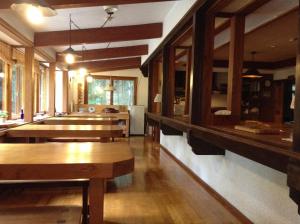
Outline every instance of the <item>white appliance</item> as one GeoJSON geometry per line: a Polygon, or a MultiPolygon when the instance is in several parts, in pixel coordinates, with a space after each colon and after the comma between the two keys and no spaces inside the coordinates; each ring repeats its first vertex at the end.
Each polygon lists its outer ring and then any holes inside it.
{"type": "Polygon", "coordinates": [[[131,106],[129,107],[130,113],[130,134],[135,135],[144,135],[145,114],[145,107],[143,106],[131,106]]]}

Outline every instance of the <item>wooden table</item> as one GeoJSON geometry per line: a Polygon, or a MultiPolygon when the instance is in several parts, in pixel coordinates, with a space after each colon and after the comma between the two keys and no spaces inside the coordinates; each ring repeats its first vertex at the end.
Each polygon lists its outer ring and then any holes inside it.
{"type": "Polygon", "coordinates": [[[68,117],[73,117],[90,118],[115,118],[119,120],[124,120],[125,122],[125,124],[123,128],[124,130],[124,134],[125,134],[127,138],[129,135],[130,117],[129,112],[110,113],[97,113],[79,112],[74,112],[65,116],[68,117]]]}
{"type": "Polygon", "coordinates": [[[61,179],[90,179],[89,192],[90,216],[90,224],[98,224],[103,223],[104,182],[105,179],[112,178],[133,172],[134,168],[134,158],[128,143],[123,142],[109,143],[105,144],[97,143],[58,143],[36,144],[0,144],[0,180],[38,180],[61,179]]]}
{"type": "Polygon", "coordinates": [[[117,125],[47,125],[29,124],[10,129],[6,132],[8,137],[14,137],[37,138],[46,138],[69,137],[92,137],[109,138],[118,137],[122,136],[122,131],[123,131],[121,127],[117,125]]]}
{"type": "Polygon", "coordinates": [[[118,119],[116,118],[94,118],[76,117],[51,117],[53,118],[49,118],[42,121],[41,124],[54,125],[114,125],[118,124],[118,119]]]}

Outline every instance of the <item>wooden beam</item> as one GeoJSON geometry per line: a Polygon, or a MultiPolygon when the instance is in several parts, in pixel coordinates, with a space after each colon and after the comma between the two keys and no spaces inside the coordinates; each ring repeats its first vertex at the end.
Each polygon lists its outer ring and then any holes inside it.
{"type": "Polygon", "coordinates": [[[131,68],[139,68],[141,64],[141,60],[140,56],[135,58],[116,59],[110,60],[95,61],[87,62],[82,62],[73,64],[70,68],[72,70],[76,70],[82,67],[86,68],[89,72],[101,71],[109,69],[117,69],[126,67],[131,68]]]}
{"type": "MultiPolygon", "coordinates": [[[[257,9],[261,7],[271,1],[269,0],[256,0],[241,8],[241,9],[234,13],[232,13],[232,16],[236,15],[241,14],[245,16],[246,16],[252,13],[257,10],[257,9]]],[[[221,25],[220,26],[216,28],[215,35],[216,35],[229,28],[230,26],[230,21],[227,21],[221,25]]],[[[218,15],[216,16],[220,17],[224,17],[224,13],[220,12],[216,14],[218,15]]],[[[227,14],[228,16],[231,14],[227,14]]]]}
{"type": "MultiPolygon", "coordinates": [[[[99,49],[87,50],[83,52],[78,51],[77,54],[81,55],[84,57],[79,60],[84,61],[88,61],[106,59],[114,58],[131,57],[145,55],[149,54],[148,53],[148,45],[140,45],[136,46],[124,47],[113,48],[99,49]]],[[[57,61],[60,62],[64,62],[64,57],[58,53],[57,56],[57,61]]]]}
{"type": "Polygon", "coordinates": [[[24,68],[25,72],[24,79],[24,87],[25,87],[22,93],[24,96],[25,101],[24,104],[24,121],[27,122],[31,122],[33,121],[34,111],[34,48],[32,47],[26,47],[25,50],[25,64],[24,68]]]}
{"type": "Polygon", "coordinates": [[[241,113],[241,109],[242,79],[243,64],[244,48],[244,41],[245,19],[245,15],[239,15],[231,18],[231,36],[229,52],[229,63],[228,74],[227,105],[227,109],[231,111],[231,115],[235,117],[240,117],[241,113]]]}
{"type": "Polygon", "coordinates": [[[56,63],[50,63],[49,70],[49,94],[48,103],[48,113],[50,116],[54,116],[55,114],[55,85],[56,67],[56,63]]]}
{"type": "MultiPolygon", "coordinates": [[[[74,8],[83,7],[102,6],[109,5],[116,5],[131,4],[144,3],[157,2],[172,1],[176,1],[174,0],[47,0],[47,3],[51,6],[56,9],[74,8]]],[[[0,5],[0,9],[6,9],[10,8],[11,4],[15,2],[14,0],[4,0],[6,1],[1,1],[0,5]]]]}
{"type": "MultiPolygon", "coordinates": [[[[162,33],[163,23],[151,23],[153,24],[148,24],[127,26],[111,27],[74,30],[71,31],[72,41],[71,40],[72,45],[88,44],[95,43],[101,43],[122,41],[139,40],[145,39],[158,38],[162,37],[162,33]]],[[[39,32],[35,33],[34,38],[34,45],[38,47],[47,46],[52,46],[69,45],[69,31],[54,31],[50,32],[39,32]]]]}

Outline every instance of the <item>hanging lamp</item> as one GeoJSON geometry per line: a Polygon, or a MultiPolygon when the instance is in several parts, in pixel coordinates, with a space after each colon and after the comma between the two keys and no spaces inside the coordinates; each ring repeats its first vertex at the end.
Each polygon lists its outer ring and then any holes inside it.
{"type": "Polygon", "coordinates": [[[65,62],[68,64],[73,64],[77,58],[80,58],[81,56],[77,54],[77,52],[73,49],[71,44],[72,42],[71,36],[72,30],[72,18],[70,13],[69,18],[70,16],[69,25],[69,47],[60,54],[63,55],[65,59],[65,62]]]}
{"type": "Polygon", "coordinates": [[[110,83],[103,89],[106,91],[110,91],[111,92],[115,91],[115,89],[112,82],[112,77],[110,77],[110,83]]]}
{"type": "MultiPolygon", "coordinates": [[[[251,66],[246,72],[242,74],[242,77],[245,78],[261,78],[263,77],[259,71],[257,70],[255,66],[251,66]]],[[[252,51],[251,54],[252,58],[251,56],[251,59],[254,65],[255,61],[255,56],[257,52],[256,51],[252,51]]]]}
{"type": "Polygon", "coordinates": [[[11,4],[11,9],[15,11],[19,14],[21,15],[25,15],[29,22],[33,24],[38,24],[42,23],[44,17],[49,17],[56,16],[57,14],[56,10],[51,7],[45,0],[18,0],[14,2],[16,3],[11,4]]]}

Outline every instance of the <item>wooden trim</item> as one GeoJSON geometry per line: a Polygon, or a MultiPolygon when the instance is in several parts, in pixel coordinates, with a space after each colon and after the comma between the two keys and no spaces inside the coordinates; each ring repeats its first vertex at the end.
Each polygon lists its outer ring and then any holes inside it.
{"type": "Polygon", "coordinates": [[[238,218],[241,222],[242,223],[247,224],[251,224],[254,222],[252,222],[243,214],[235,207],[205,182],[195,173],[181,161],[174,156],[168,149],[161,145],[160,146],[162,150],[182,168],[188,175],[202,187],[212,196],[221,204],[234,216],[238,218]]]}
{"type": "Polygon", "coordinates": [[[185,92],[185,106],[184,113],[185,115],[189,114],[190,104],[190,94],[191,88],[190,90],[191,82],[190,84],[191,79],[191,75],[192,57],[192,49],[189,49],[187,52],[188,60],[187,58],[186,69],[186,75],[185,92]]]}
{"type": "MultiPolygon", "coordinates": [[[[71,32],[73,45],[86,43],[85,44],[97,43],[114,42],[122,41],[139,40],[145,39],[158,38],[162,37],[163,23],[153,23],[149,24],[126,26],[110,27],[73,30],[71,32]]],[[[65,30],[65,31],[39,32],[35,33],[34,38],[34,43],[35,47],[54,46],[69,45],[69,35],[70,31],[65,30]]]]}
{"type": "Polygon", "coordinates": [[[12,65],[10,64],[6,64],[6,70],[5,68],[6,74],[5,84],[6,97],[5,95],[6,99],[5,102],[6,106],[6,110],[8,114],[8,118],[6,119],[10,120],[12,117],[12,65]]]}

